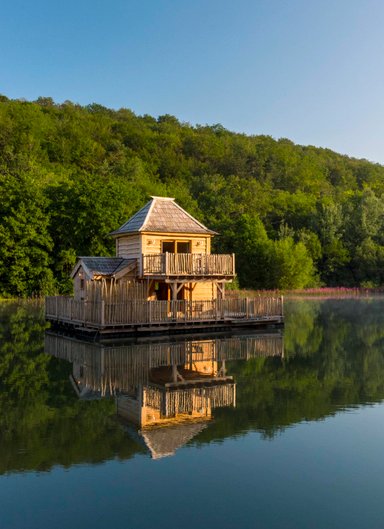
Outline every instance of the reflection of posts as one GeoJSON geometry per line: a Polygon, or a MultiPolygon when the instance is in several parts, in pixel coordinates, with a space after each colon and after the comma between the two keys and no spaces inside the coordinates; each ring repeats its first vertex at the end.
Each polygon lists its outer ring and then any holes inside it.
{"type": "Polygon", "coordinates": [[[45,349],[47,353],[72,362],[74,366],[73,381],[77,387],[77,392],[81,398],[93,398],[124,393],[131,395],[134,387],[149,385],[171,388],[170,384],[174,385],[173,389],[180,389],[177,384],[182,384],[186,387],[201,385],[217,384],[219,378],[229,381],[225,369],[225,360],[235,360],[274,356],[283,357],[283,338],[279,332],[262,335],[242,336],[225,339],[192,340],[172,343],[155,343],[115,346],[111,346],[79,340],[48,332],[45,339],[45,349]]]}

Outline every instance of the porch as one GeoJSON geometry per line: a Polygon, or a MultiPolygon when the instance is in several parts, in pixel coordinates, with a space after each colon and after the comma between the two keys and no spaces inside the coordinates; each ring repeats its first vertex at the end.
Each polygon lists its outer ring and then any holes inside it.
{"type": "Polygon", "coordinates": [[[148,330],[172,328],[188,325],[193,326],[206,324],[210,326],[220,324],[229,326],[233,324],[258,325],[262,324],[279,323],[283,322],[283,297],[238,298],[218,299],[202,301],[177,300],[173,301],[153,301],[130,299],[123,302],[109,301],[108,298],[94,301],[76,300],[72,297],[60,296],[46,297],[46,319],[55,322],[78,328],[103,331],[114,330],[122,332],[132,330],[148,330]]]}

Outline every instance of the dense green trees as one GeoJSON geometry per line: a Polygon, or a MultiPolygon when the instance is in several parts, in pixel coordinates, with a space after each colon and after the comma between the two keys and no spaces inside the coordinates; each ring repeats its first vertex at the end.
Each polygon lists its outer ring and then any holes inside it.
{"type": "Polygon", "coordinates": [[[17,175],[3,171],[0,181],[0,249],[0,295],[10,293],[20,296],[30,295],[31,293],[51,290],[53,286],[53,277],[50,267],[50,254],[53,248],[52,240],[48,231],[49,219],[47,208],[47,200],[42,189],[34,183],[38,178],[38,174],[31,172],[25,173],[20,171],[17,175]]]}
{"type": "Polygon", "coordinates": [[[192,127],[167,114],[156,119],[147,115],[139,117],[126,109],[114,111],[96,104],[84,108],[68,101],[58,106],[49,98],[40,98],[35,102],[13,101],[1,96],[0,105],[0,295],[27,295],[71,288],[66,278],[77,254],[111,254],[114,246],[107,235],[148,200],[149,195],[172,195],[187,210],[222,235],[215,240],[215,250],[223,252],[237,251],[240,285],[261,288],[293,288],[321,283],[331,285],[381,285],[384,281],[384,205],[384,166],[339,155],[329,150],[296,145],[286,139],[276,140],[267,136],[247,136],[229,132],[219,125],[192,127]]]}

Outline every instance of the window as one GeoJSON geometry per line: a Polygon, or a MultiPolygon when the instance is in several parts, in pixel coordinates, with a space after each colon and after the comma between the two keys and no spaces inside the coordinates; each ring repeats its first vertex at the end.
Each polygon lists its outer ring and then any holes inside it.
{"type": "Polygon", "coordinates": [[[177,253],[190,253],[190,246],[191,246],[189,241],[182,242],[178,241],[177,244],[177,253]]]}
{"type": "Polygon", "coordinates": [[[191,242],[189,241],[162,241],[162,253],[168,252],[169,253],[190,253],[191,251],[191,242]]]}
{"type": "Polygon", "coordinates": [[[171,253],[175,253],[175,241],[163,241],[162,244],[162,251],[163,253],[167,252],[171,253]]]}

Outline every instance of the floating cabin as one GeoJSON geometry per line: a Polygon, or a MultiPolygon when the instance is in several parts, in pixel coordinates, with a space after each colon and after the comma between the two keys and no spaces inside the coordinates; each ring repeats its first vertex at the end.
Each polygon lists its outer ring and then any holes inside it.
{"type": "Polygon", "coordinates": [[[78,331],[95,331],[101,333],[171,332],[199,327],[228,327],[238,325],[253,325],[281,323],[283,319],[282,297],[234,298],[225,296],[225,286],[235,278],[235,254],[223,255],[211,254],[211,242],[216,233],[206,227],[177,204],[173,198],[153,197],[146,205],[118,229],[110,234],[116,241],[116,257],[80,257],[71,274],[74,284],[74,296],[55,296],[46,298],[46,318],[57,324],[69,326],[78,331]]]}
{"type": "Polygon", "coordinates": [[[227,375],[226,362],[270,357],[283,358],[284,354],[282,334],[275,329],[275,333],[248,335],[224,339],[212,338],[166,343],[148,343],[124,345],[105,345],[51,332],[45,334],[45,353],[72,362],[71,384],[80,399],[99,399],[107,397],[116,399],[116,412],[128,434],[148,449],[154,459],[174,454],[176,450],[190,440],[209,424],[215,409],[236,406],[236,384],[233,377],[227,375]]]}

